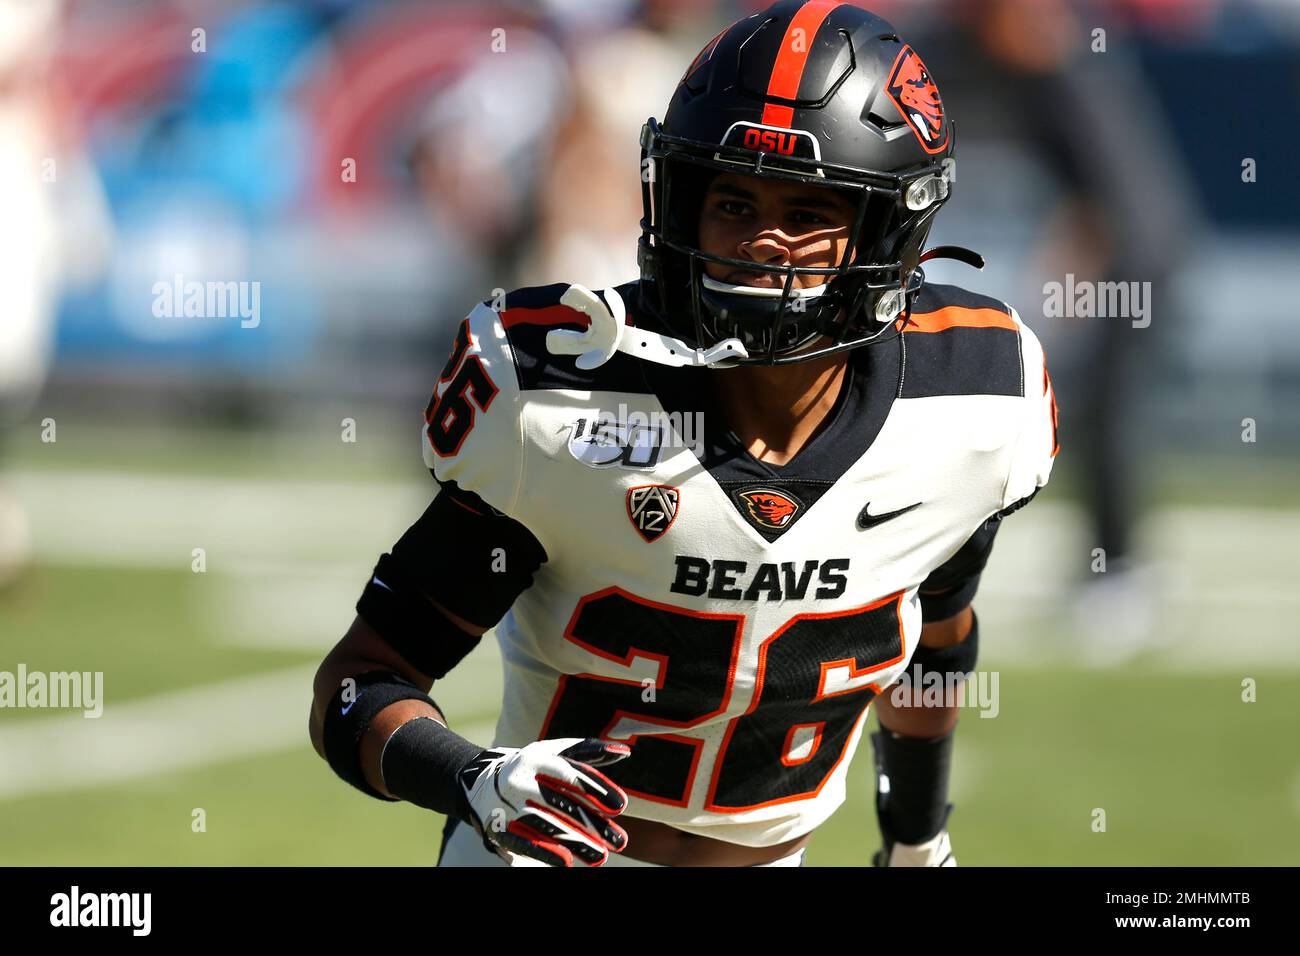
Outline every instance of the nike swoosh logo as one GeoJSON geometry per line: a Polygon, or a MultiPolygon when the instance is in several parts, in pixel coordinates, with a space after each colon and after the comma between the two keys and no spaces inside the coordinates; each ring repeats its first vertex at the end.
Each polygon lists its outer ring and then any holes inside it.
{"type": "Polygon", "coordinates": [[[868,502],[859,513],[857,519],[857,527],[861,530],[866,530],[920,507],[923,502],[918,502],[909,506],[889,512],[874,515],[869,512],[870,502],[868,502]]]}
{"type": "Polygon", "coordinates": [[[342,708],[341,713],[345,717],[347,715],[361,695],[359,693],[352,701],[348,703],[346,707],[342,708]]]}
{"type": "Polygon", "coordinates": [[[376,576],[372,576],[372,583],[392,592],[393,589],[380,579],[376,576]]]}

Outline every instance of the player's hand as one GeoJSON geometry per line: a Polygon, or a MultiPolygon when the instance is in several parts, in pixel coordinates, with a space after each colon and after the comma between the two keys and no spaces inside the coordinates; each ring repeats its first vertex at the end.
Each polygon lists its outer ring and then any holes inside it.
{"type": "Polygon", "coordinates": [[[554,866],[601,866],[611,851],[620,852],[627,846],[627,833],[611,819],[627,807],[627,794],[596,768],[611,764],[631,754],[628,745],[593,739],[566,738],[539,741],[520,748],[487,749],[460,771],[459,780],[465,796],[467,815],[489,849],[513,864],[516,855],[554,866]]]}
{"type": "Polygon", "coordinates": [[[913,845],[894,842],[890,847],[888,853],[884,850],[878,851],[873,862],[877,866],[904,867],[956,867],[957,863],[954,857],[948,831],[944,829],[932,839],[920,844],[913,845]]]}

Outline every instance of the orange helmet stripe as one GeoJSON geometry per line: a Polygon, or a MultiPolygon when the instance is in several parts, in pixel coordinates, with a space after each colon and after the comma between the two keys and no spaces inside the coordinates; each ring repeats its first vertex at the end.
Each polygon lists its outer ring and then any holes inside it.
{"type": "MultiPolygon", "coordinates": [[[[809,0],[794,15],[783,38],[774,63],[766,96],[792,100],[797,99],[798,90],[813,38],[830,12],[841,4],[839,0],[809,0]]],[[[764,108],[762,124],[790,128],[793,121],[793,107],[768,103],[764,108]]]]}

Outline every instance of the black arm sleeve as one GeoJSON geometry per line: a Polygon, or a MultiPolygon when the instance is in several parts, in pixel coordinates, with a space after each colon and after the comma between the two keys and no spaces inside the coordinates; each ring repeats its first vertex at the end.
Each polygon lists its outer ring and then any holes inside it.
{"type": "Polygon", "coordinates": [[[446,482],[424,513],[380,559],[358,603],[356,612],[391,646],[422,671],[438,680],[479,643],[432,606],[431,599],[453,614],[485,629],[496,624],[523,591],[532,585],[534,574],[548,558],[543,547],[525,526],[489,506],[475,494],[462,490],[453,482],[446,482]]]}
{"type": "Polygon", "coordinates": [[[449,611],[484,628],[497,624],[522,592],[532,585],[534,575],[547,558],[544,547],[524,525],[491,507],[477,495],[461,489],[453,481],[443,483],[437,496],[419,520],[399,539],[392,551],[393,557],[412,572],[421,589],[449,611]]]}
{"type": "Polygon", "coordinates": [[[988,561],[1001,520],[1024,507],[1041,491],[1041,485],[1030,494],[990,517],[950,559],[930,573],[919,589],[922,603],[923,623],[945,620],[957,614],[972,602],[978,587],[980,576],[988,561]]]}
{"type": "Polygon", "coordinates": [[[923,623],[945,620],[955,615],[971,604],[978,587],[980,576],[991,554],[995,536],[1000,525],[1001,515],[995,515],[984,523],[950,559],[931,572],[920,587],[923,623]]]}

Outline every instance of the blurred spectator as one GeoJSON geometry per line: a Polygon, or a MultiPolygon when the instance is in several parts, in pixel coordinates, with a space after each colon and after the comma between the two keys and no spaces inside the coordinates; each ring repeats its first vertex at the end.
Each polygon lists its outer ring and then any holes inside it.
{"type": "Polygon", "coordinates": [[[571,105],[540,187],[541,219],[534,259],[525,276],[531,285],[567,280],[596,289],[624,283],[638,274],[636,254],[642,216],[639,165],[641,128],[648,116],[662,117],[681,74],[701,47],[717,32],[727,14],[709,2],[689,5],[668,0],[651,0],[637,5],[628,24],[595,38],[569,44],[575,85],[571,105]]]}
{"type": "Polygon", "coordinates": [[[998,139],[1040,162],[1055,177],[1056,197],[1038,225],[1031,259],[1022,263],[1027,275],[1061,283],[1150,283],[1148,300],[1161,309],[1155,329],[1135,328],[1127,315],[1063,321],[1042,317],[1041,298],[1024,303],[1025,316],[1044,339],[1061,412],[1064,458],[1080,480],[1090,525],[1087,551],[1079,558],[1081,589],[1074,607],[1084,653],[1099,660],[1134,654],[1153,631],[1158,595],[1153,571],[1138,554],[1133,532],[1143,504],[1146,438],[1143,395],[1152,382],[1150,362],[1164,326],[1180,324],[1170,307],[1169,280],[1193,243],[1199,218],[1186,177],[1185,164],[1132,50],[1127,30],[1099,4],[1073,4],[1058,0],[951,0],[937,36],[916,40],[939,71],[946,100],[961,133],[998,139]],[[1104,550],[1105,574],[1090,574],[1093,548],[1104,550]],[[1093,28],[1105,26],[1105,53],[1093,52],[1093,28]]]}
{"type": "Polygon", "coordinates": [[[491,287],[504,287],[518,274],[518,260],[534,239],[539,182],[543,165],[571,101],[568,67],[558,49],[541,34],[524,28],[511,29],[503,56],[485,51],[459,76],[435,94],[416,128],[411,158],[420,196],[442,233],[452,235],[472,263],[470,272],[480,287],[448,290],[449,308],[468,308],[472,301],[489,297],[491,287]]]}
{"type": "MultiPolygon", "coordinates": [[[[0,211],[0,291],[4,291],[0,323],[0,444],[4,443],[6,427],[24,417],[43,384],[50,359],[53,308],[57,276],[57,225],[52,194],[58,183],[58,158],[54,149],[43,82],[57,32],[59,8],[55,3],[32,3],[21,0],[0,0],[0,211]]],[[[0,586],[12,580],[27,557],[29,545],[26,521],[18,505],[0,483],[0,586]]]]}
{"type": "MultiPolygon", "coordinates": [[[[21,188],[26,174],[4,178],[7,242],[22,235],[0,269],[45,278],[5,282],[35,303],[0,325],[0,391],[30,396],[47,360],[49,296],[59,294],[55,390],[112,386],[129,402],[146,393],[182,399],[142,407],[201,409],[208,420],[228,392],[265,417],[299,402],[356,394],[408,404],[445,356],[446,340],[469,305],[499,288],[567,280],[602,287],[634,277],[639,216],[638,132],[646,116],[661,116],[685,65],[724,23],[767,6],[765,0],[515,0],[370,3],[358,0],[71,3],[52,80],[75,106],[81,144],[58,144],[58,187],[21,188]],[[149,311],[149,286],[180,272],[191,278],[260,280],[267,319],[253,332],[228,322],[159,320],[149,311]],[[76,241],[45,254],[53,216],[76,241]],[[207,29],[207,51],[192,51],[190,30],[207,29]],[[60,252],[61,286],[50,285],[60,252]]],[[[1181,321],[1160,285],[1173,268],[1195,270],[1195,216],[1181,183],[1184,166],[1203,177],[1230,169],[1238,141],[1250,141],[1270,170],[1285,168],[1293,126],[1263,114],[1295,112],[1292,65],[1300,21],[1294,4],[1227,0],[863,0],[896,23],[932,63],[957,122],[962,179],[934,237],[990,252],[985,289],[1013,300],[1045,339],[1061,402],[1066,467],[1084,477],[1096,546],[1106,548],[1111,585],[1137,553],[1132,536],[1147,434],[1138,413],[1196,416],[1185,373],[1221,345],[1213,335],[1173,336],[1184,351],[1162,350],[1164,329],[1181,321]],[[1162,312],[1151,330],[1133,330],[1114,320],[1048,321],[1033,316],[1043,282],[1069,274],[1083,280],[1151,281],[1162,312]],[[1247,51],[1225,71],[1272,94],[1236,99],[1208,68],[1224,50],[1247,51]],[[1144,75],[1130,51],[1145,30],[1169,40],[1144,75]],[[1109,26],[1109,51],[1101,57],[1089,50],[1093,25],[1109,26]],[[1154,383],[1150,359],[1159,357],[1186,377],[1154,383]],[[1167,406],[1137,401],[1138,389],[1158,387],[1167,406]],[[1199,118],[1213,112],[1216,136],[1206,136],[1199,118]],[[1167,105],[1178,140],[1163,129],[1167,105]]],[[[3,162],[28,170],[45,151],[35,88],[49,28],[57,7],[6,0],[1,7],[3,162]]],[[[1248,260],[1227,227],[1260,225],[1294,238],[1300,209],[1281,191],[1262,188],[1205,195],[1219,247],[1248,260]]],[[[1300,381],[1300,352],[1289,353],[1276,326],[1249,341],[1273,375],[1253,374],[1259,393],[1286,410],[1278,385],[1300,381]]],[[[1193,309],[1189,323],[1212,323],[1193,309]]]]}

